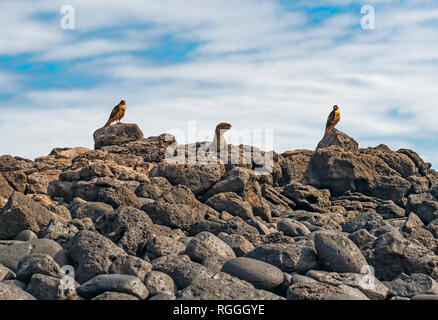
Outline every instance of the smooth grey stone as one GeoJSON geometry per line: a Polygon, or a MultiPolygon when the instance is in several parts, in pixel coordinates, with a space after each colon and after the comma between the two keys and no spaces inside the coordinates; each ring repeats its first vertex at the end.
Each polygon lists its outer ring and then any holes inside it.
{"type": "Polygon", "coordinates": [[[343,273],[343,272],[360,273],[363,267],[368,265],[367,262],[359,248],[348,238],[338,233],[328,232],[319,232],[315,234],[315,247],[319,257],[331,266],[332,271],[343,273]]]}
{"type": "Polygon", "coordinates": [[[162,272],[156,271],[151,271],[146,278],[145,281],[146,288],[147,288],[150,295],[153,296],[163,294],[174,295],[177,290],[175,283],[172,278],[168,275],[162,272]]]}
{"type": "Polygon", "coordinates": [[[105,274],[96,276],[79,287],[77,289],[77,293],[82,297],[86,299],[90,299],[107,291],[111,291],[116,292],[125,293],[136,296],[143,300],[147,298],[149,294],[147,289],[145,285],[136,277],[128,275],[114,274],[105,274]]]}
{"type": "Polygon", "coordinates": [[[46,254],[50,256],[61,266],[67,265],[68,260],[67,255],[64,249],[58,244],[52,240],[46,239],[38,239],[24,242],[6,247],[0,249],[0,262],[10,269],[15,272],[17,271],[18,264],[21,258],[33,254],[46,254]]]}
{"type": "Polygon", "coordinates": [[[222,267],[221,272],[224,272],[253,284],[256,288],[270,290],[280,285],[284,279],[284,274],[280,269],[270,264],[257,260],[243,257],[239,257],[227,261],[222,267]]]}

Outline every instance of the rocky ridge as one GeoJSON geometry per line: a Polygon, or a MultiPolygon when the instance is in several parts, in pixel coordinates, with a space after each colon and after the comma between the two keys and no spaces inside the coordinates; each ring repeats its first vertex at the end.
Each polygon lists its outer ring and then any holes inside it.
{"type": "MultiPolygon", "coordinates": [[[[167,134],[146,138],[136,124],[121,124],[97,130],[94,136],[96,149],[78,148],[56,148],[48,155],[32,160],[6,155],[0,156],[0,299],[48,300],[241,299],[311,300],[334,299],[432,299],[438,296],[438,174],[413,151],[405,149],[393,151],[384,145],[362,148],[349,136],[335,129],[322,139],[315,151],[299,150],[286,156],[274,153],[265,175],[254,171],[262,166],[257,156],[268,154],[249,146],[229,146],[238,156],[250,160],[225,163],[215,161],[205,165],[169,162],[165,159],[170,147],[176,144],[175,138],[167,134]]],[[[187,147],[200,150],[206,143],[198,143],[187,147]]]]}

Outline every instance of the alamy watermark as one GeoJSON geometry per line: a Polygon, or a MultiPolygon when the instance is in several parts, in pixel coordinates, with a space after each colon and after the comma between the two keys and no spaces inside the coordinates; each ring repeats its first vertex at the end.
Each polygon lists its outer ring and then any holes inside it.
{"type": "Polygon", "coordinates": [[[360,287],[363,289],[370,290],[374,290],[376,284],[375,271],[373,267],[369,265],[366,265],[361,268],[361,272],[359,273],[364,274],[364,275],[359,282],[360,287]]]}
{"type": "Polygon", "coordinates": [[[74,30],[75,28],[75,8],[71,5],[65,5],[61,7],[60,12],[63,15],[60,22],[60,27],[64,30],[74,30]]]}
{"type": "Polygon", "coordinates": [[[65,290],[71,290],[75,289],[75,270],[73,266],[69,265],[65,265],[62,268],[63,273],[64,271],[64,275],[62,279],[61,280],[61,288],[65,290]]]}
{"type": "Polygon", "coordinates": [[[363,16],[361,20],[361,28],[364,30],[374,30],[375,28],[375,10],[373,6],[371,5],[363,5],[361,9],[361,13],[363,16]]]}

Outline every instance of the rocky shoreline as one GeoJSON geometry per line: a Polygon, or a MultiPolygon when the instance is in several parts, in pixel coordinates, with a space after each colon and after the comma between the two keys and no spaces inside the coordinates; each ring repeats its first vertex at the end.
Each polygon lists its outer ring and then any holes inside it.
{"type": "MultiPolygon", "coordinates": [[[[201,165],[169,163],[165,158],[168,148],[176,142],[167,134],[146,138],[135,124],[122,124],[98,130],[94,135],[96,149],[78,148],[56,148],[49,155],[32,160],[6,155],[0,157],[0,300],[183,300],[206,299],[237,300],[407,300],[438,299],[438,174],[413,151],[406,149],[393,151],[384,145],[362,148],[349,136],[335,129],[322,139],[316,150],[299,150],[282,155],[273,152],[268,174],[258,174],[255,170],[261,166],[255,154],[268,155],[249,146],[228,146],[244,158],[248,154],[250,161],[201,165]]],[[[202,148],[203,143],[196,143],[194,149],[202,148]]]]}

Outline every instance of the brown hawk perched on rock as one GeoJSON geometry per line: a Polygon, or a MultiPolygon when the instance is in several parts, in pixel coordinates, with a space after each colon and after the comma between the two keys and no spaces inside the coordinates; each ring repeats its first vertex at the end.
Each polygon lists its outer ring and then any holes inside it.
{"type": "Polygon", "coordinates": [[[124,117],[126,109],[126,104],[125,100],[121,100],[121,101],[118,105],[114,107],[112,111],[108,121],[105,125],[105,127],[109,126],[112,123],[116,121],[118,121],[119,124],[120,122],[120,120],[124,117]]]}
{"type": "Polygon", "coordinates": [[[333,106],[333,111],[329,114],[326,125],[326,128],[324,136],[328,134],[337,124],[340,120],[341,116],[339,107],[336,105],[333,106]]]}

